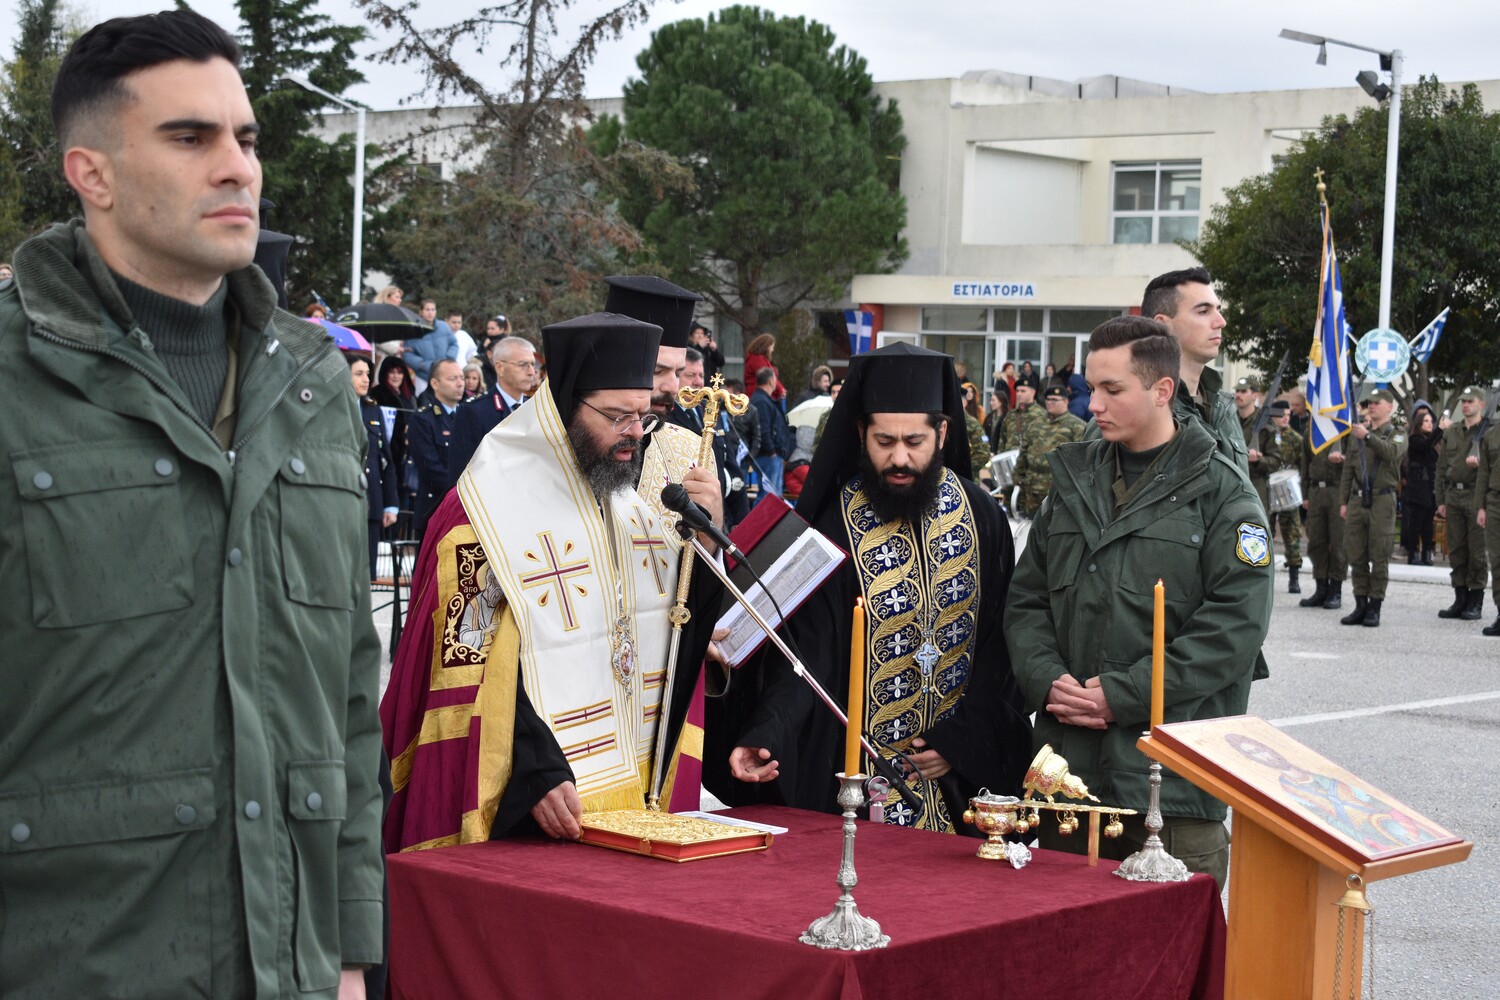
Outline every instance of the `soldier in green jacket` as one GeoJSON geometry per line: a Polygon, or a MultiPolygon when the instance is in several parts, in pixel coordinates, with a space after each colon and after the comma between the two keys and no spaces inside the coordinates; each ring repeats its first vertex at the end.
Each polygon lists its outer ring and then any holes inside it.
{"type": "Polygon", "coordinates": [[[1032,386],[1019,383],[1015,387],[1017,403],[1005,416],[1000,425],[999,439],[991,442],[992,451],[996,454],[1013,449],[1024,451],[1026,442],[1036,422],[1042,419],[1044,411],[1035,401],[1036,391],[1032,386]]]}
{"type": "Polygon", "coordinates": [[[1487,550],[1490,567],[1494,601],[1497,611],[1496,621],[1482,629],[1483,635],[1500,637],[1500,422],[1493,421],[1481,440],[1478,480],[1483,502],[1476,514],[1478,526],[1485,531],[1487,550]]]}
{"type": "MultiPolygon", "coordinates": [[[[1091,334],[1088,368],[1094,391],[1090,407],[1103,439],[1063,445],[1050,454],[1054,487],[1038,513],[1008,593],[1005,622],[1013,669],[1029,711],[1037,712],[1034,742],[1051,744],[1102,801],[1145,811],[1148,793],[1146,758],[1134,746],[1149,721],[1154,584],[1162,579],[1166,597],[1165,720],[1171,722],[1243,714],[1269,620],[1273,583],[1268,523],[1252,488],[1199,421],[1176,422],[1172,406],[1179,351],[1162,323],[1128,315],[1107,321],[1091,334]]],[[[1209,872],[1222,884],[1227,876],[1226,806],[1170,772],[1160,788],[1166,849],[1194,871],[1209,872]]],[[[1142,816],[1127,822],[1125,837],[1101,844],[1101,854],[1120,859],[1144,843],[1142,816]]],[[[1042,846],[1082,852],[1080,837],[1058,837],[1051,823],[1042,824],[1042,846]]]]}
{"type": "Polygon", "coordinates": [[[1307,511],[1306,533],[1308,553],[1315,576],[1316,588],[1313,594],[1299,602],[1300,606],[1340,609],[1342,584],[1347,577],[1344,518],[1340,514],[1340,488],[1348,439],[1335,440],[1317,453],[1313,453],[1311,433],[1302,440],[1299,467],[1303,495],[1302,508],[1307,511]]]}
{"type": "Polygon", "coordinates": [[[14,253],[15,285],[0,292],[0,450],[10,469],[0,480],[0,576],[11,588],[0,612],[0,997],[363,997],[362,966],[382,962],[381,741],[376,706],[381,646],[371,623],[363,468],[367,438],[343,359],[323,330],[276,308],[276,290],[254,265],[260,176],[252,114],[231,36],[193,11],[176,10],[106,22],[81,35],[61,63],[52,101],[66,178],[82,200],[84,218],[29,239],[14,253]]]}
{"type": "Polygon", "coordinates": [[[1355,606],[1349,614],[1340,619],[1342,624],[1378,627],[1387,586],[1389,561],[1395,538],[1396,498],[1401,458],[1406,446],[1405,436],[1390,422],[1396,401],[1388,389],[1372,389],[1359,404],[1365,420],[1352,426],[1353,443],[1344,463],[1340,489],[1340,515],[1345,518],[1347,554],[1350,562],[1355,606]]]}
{"type": "MultiPolygon", "coordinates": [[[[1268,506],[1267,514],[1272,516],[1282,538],[1289,578],[1288,593],[1300,593],[1299,573],[1303,563],[1302,552],[1301,510],[1296,508],[1271,513],[1268,506]]],[[[1303,437],[1290,426],[1291,404],[1283,399],[1271,403],[1271,419],[1276,446],[1280,455],[1282,469],[1296,469],[1302,448],[1303,437]]]]}
{"type": "Polygon", "coordinates": [[[1282,452],[1276,442],[1276,431],[1269,418],[1257,433],[1255,427],[1261,414],[1260,395],[1264,389],[1257,379],[1246,377],[1238,380],[1234,394],[1236,412],[1247,451],[1249,477],[1262,504],[1269,514],[1268,486],[1270,473],[1280,470],[1283,464],[1282,452]]]}
{"type": "Polygon", "coordinates": [[[1047,456],[1060,444],[1084,440],[1085,423],[1068,411],[1068,389],[1053,384],[1044,391],[1044,417],[1033,422],[1032,431],[1018,459],[1014,477],[1021,490],[1022,511],[1028,516],[1034,516],[1051,487],[1052,475],[1047,456]]]}
{"type": "Polygon", "coordinates": [[[1477,523],[1477,514],[1483,505],[1482,495],[1483,484],[1479,477],[1481,442],[1491,423],[1485,416],[1485,392],[1480,388],[1470,386],[1459,396],[1462,420],[1454,422],[1443,432],[1439,450],[1436,490],[1437,515],[1445,518],[1446,538],[1455,597],[1452,606],[1437,612],[1443,618],[1480,619],[1488,566],[1485,530],[1477,523]]]}

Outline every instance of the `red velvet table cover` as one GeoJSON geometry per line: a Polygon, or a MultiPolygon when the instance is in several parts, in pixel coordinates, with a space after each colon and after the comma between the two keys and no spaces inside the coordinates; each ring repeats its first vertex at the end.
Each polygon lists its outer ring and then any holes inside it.
{"type": "Polygon", "coordinates": [[[975,858],[976,839],[860,823],[856,839],[857,904],[892,937],[886,949],[855,953],[822,950],[799,943],[798,934],[834,907],[842,821],[840,817],[774,807],[735,809],[734,815],[790,828],[768,851],[678,864],[574,843],[525,839],[437,849],[388,857],[392,918],[391,987],[394,998],[555,998],[613,1000],[676,998],[799,998],[838,1000],[993,997],[1102,996],[1118,1000],[1219,999],[1223,994],[1225,921],[1215,883],[1205,875],[1177,884],[1140,884],[1113,877],[1111,861],[1090,869],[1082,857],[1039,850],[1025,869],[975,858]]]}

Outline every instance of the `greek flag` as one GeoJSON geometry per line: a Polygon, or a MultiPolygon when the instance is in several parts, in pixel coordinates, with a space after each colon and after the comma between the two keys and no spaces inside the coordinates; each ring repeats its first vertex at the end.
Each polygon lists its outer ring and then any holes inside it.
{"type": "Polygon", "coordinates": [[[872,346],[873,312],[861,310],[845,310],[846,327],[849,335],[851,356],[857,355],[869,351],[872,346]]]}
{"type": "Polygon", "coordinates": [[[1322,207],[1323,234],[1319,305],[1307,379],[1307,399],[1311,422],[1312,448],[1316,454],[1347,434],[1354,420],[1352,391],[1350,382],[1349,327],[1346,318],[1328,206],[1325,201],[1322,207]]]}
{"type": "Polygon", "coordinates": [[[1410,343],[1412,355],[1415,361],[1420,364],[1425,364],[1435,348],[1443,330],[1450,308],[1445,307],[1443,311],[1422,330],[1410,343]]]}

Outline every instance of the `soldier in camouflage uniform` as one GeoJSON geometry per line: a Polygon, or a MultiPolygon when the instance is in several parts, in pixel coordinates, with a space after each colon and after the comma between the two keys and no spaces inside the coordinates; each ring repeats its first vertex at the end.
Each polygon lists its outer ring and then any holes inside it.
{"type": "Polygon", "coordinates": [[[1334,441],[1315,455],[1310,434],[1304,440],[1300,450],[1299,467],[1303,498],[1302,507],[1308,514],[1306,528],[1308,553],[1315,576],[1316,587],[1313,595],[1298,602],[1302,607],[1341,608],[1342,584],[1347,576],[1344,520],[1340,515],[1340,486],[1349,438],[1334,441]]]}
{"type": "Polygon", "coordinates": [[[1032,423],[1027,440],[1018,457],[1015,473],[1016,482],[1021,487],[1021,507],[1026,516],[1033,517],[1050,490],[1052,482],[1051,466],[1046,456],[1063,443],[1084,440],[1086,424],[1068,411],[1068,390],[1064,386],[1052,385],[1044,393],[1044,414],[1032,423]]]}
{"type": "Polygon", "coordinates": [[[1459,396],[1462,420],[1453,422],[1443,433],[1439,454],[1436,487],[1437,515],[1445,518],[1445,528],[1455,599],[1451,606],[1438,612],[1441,618],[1480,619],[1488,567],[1485,535],[1477,521],[1477,513],[1482,505],[1482,486],[1478,473],[1482,440],[1489,428],[1489,421],[1485,417],[1485,394],[1479,387],[1468,387],[1459,396]]]}
{"type": "Polygon", "coordinates": [[[1339,621],[1343,624],[1378,627],[1388,579],[1388,566],[1395,539],[1396,489],[1399,483],[1400,464],[1407,440],[1391,420],[1395,404],[1394,397],[1388,389],[1373,389],[1360,404],[1366,421],[1350,428],[1354,439],[1345,462],[1340,489],[1342,514],[1346,523],[1346,545],[1350,566],[1356,607],[1339,621]]]}
{"type": "Polygon", "coordinates": [[[1268,487],[1270,473],[1280,470],[1283,461],[1274,430],[1268,421],[1256,436],[1253,431],[1260,414],[1259,395],[1263,390],[1258,380],[1251,378],[1241,378],[1235,386],[1234,400],[1247,450],[1249,477],[1269,518],[1268,487]]]}
{"type": "MultiPolygon", "coordinates": [[[[996,440],[991,441],[992,453],[997,454],[1012,450],[1018,450],[1017,466],[1013,474],[1013,483],[1019,486],[1020,456],[1025,453],[1027,440],[1031,437],[1038,422],[1044,418],[1044,410],[1035,401],[1035,390],[1029,385],[1018,382],[1015,387],[1016,404],[1005,416],[1000,424],[996,440]]],[[[1019,500],[1014,514],[1024,513],[1024,500],[1019,500]]],[[[1004,501],[1009,502],[1008,494],[1004,501]]]]}
{"type": "Polygon", "coordinates": [[[983,427],[975,417],[966,411],[965,418],[968,435],[972,468],[974,473],[974,481],[982,483],[987,489],[993,488],[993,478],[990,468],[990,463],[992,456],[988,438],[984,432],[983,427]]]}
{"type": "MultiPolygon", "coordinates": [[[[1301,509],[1294,508],[1270,515],[1282,537],[1289,578],[1288,593],[1300,593],[1299,573],[1303,563],[1301,541],[1302,536],[1301,509]]],[[[1271,422],[1275,441],[1279,450],[1283,468],[1293,469],[1297,467],[1303,444],[1303,437],[1290,426],[1290,403],[1286,400],[1278,400],[1271,404],[1271,422]]]]}

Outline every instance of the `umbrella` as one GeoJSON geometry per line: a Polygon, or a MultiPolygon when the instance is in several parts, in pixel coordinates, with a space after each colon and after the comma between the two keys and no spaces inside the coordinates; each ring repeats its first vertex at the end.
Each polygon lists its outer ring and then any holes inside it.
{"type": "Polygon", "coordinates": [[[308,320],[323,326],[333,339],[340,350],[349,351],[371,351],[371,345],[369,341],[357,331],[347,327],[322,318],[308,320]]]}
{"type": "Polygon", "coordinates": [[[359,333],[372,342],[382,342],[402,339],[408,336],[420,336],[430,329],[419,316],[404,308],[386,303],[362,303],[346,306],[331,317],[334,322],[359,333]]]}
{"type": "Polygon", "coordinates": [[[816,427],[823,413],[832,408],[835,399],[830,395],[818,395],[805,401],[792,409],[787,416],[788,423],[794,427],[816,427]]]}

